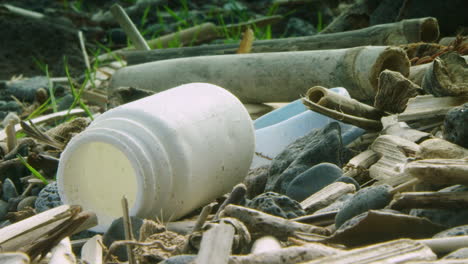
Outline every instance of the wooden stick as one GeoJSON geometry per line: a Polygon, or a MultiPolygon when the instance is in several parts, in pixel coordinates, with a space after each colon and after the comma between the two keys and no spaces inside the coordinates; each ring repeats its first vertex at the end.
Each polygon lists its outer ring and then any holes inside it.
{"type": "Polygon", "coordinates": [[[220,214],[225,207],[230,204],[239,204],[245,197],[247,191],[247,187],[242,183],[240,183],[233,187],[233,189],[226,200],[222,203],[218,209],[214,217],[214,220],[218,220],[220,214]]]}
{"type": "MultiPolygon", "coordinates": [[[[125,235],[125,239],[130,241],[134,240],[134,238],[131,219],[129,215],[129,212],[128,201],[125,195],[124,195],[121,201],[123,213],[123,223],[125,235]]],[[[134,255],[133,252],[133,245],[127,243],[126,247],[127,249],[127,253],[129,264],[136,264],[136,260],[134,255]]]]}
{"type": "Polygon", "coordinates": [[[436,118],[437,117],[443,119],[448,111],[449,111],[454,107],[461,105],[468,101],[468,96],[446,97],[435,97],[432,95],[422,95],[409,99],[407,107],[403,113],[398,114],[398,121],[405,121],[403,122],[414,121],[424,119],[436,118]]]}
{"type": "Polygon", "coordinates": [[[15,124],[14,120],[10,120],[9,124],[5,127],[5,132],[7,139],[7,144],[8,152],[11,152],[17,145],[17,140],[16,135],[15,124]]]}
{"type": "Polygon", "coordinates": [[[319,191],[313,194],[300,203],[301,207],[309,213],[314,212],[329,205],[335,201],[343,195],[349,193],[353,193],[356,191],[356,187],[352,184],[348,184],[343,182],[336,182],[331,184],[330,184],[325,187],[319,191]]]}
{"type": "Polygon", "coordinates": [[[86,67],[90,72],[91,75],[91,67],[88,55],[86,49],[84,37],[82,31],[80,31],[82,30],[78,31],[78,35],[80,46],[82,52],[86,67]]]}
{"type": "Polygon", "coordinates": [[[405,167],[405,173],[419,179],[424,182],[431,183],[439,185],[454,184],[468,184],[468,159],[427,159],[423,160],[419,160],[408,163],[405,167]]]}
{"type": "Polygon", "coordinates": [[[227,264],[229,259],[230,254],[234,236],[234,227],[229,224],[221,223],[212,228],[204,233],[201,244],[199,252],[195,261],[196,264],[215,263],[223,264],[227,264]]]}
{"type": "Polygon", "coordinates": [[[393,200],[390,205],[391,208],[396,210],[418,208],[446,209],[460,209],[467,208],[468,204],[468,192],[406,192],[395,194],[393,200]]]}
{"type": "Polygon", "coordinates": [[[253,209],[235,205],[228,205],[223,212],[223,216],[236,218],[243,222],[246,225],[253,237],[259,237],[267,235],[273,236],[281,240],[286,240],[288,236],[294,236],[294,232],[302,232],[313,233],[321,235],[328,235],[329,231],[324,228],[300,223],[264,213],[253,209]]]}
{"type": "Polygon", "coordinates": [[[123,9],[120,5],[116,4],[115,4],[111,6],[111,11],[113,15],[132,42],[135,47],[140,50],[150,50],[150,48],[136,27],[123,9]]]}
{"type": "MultiPolygon", "coordinates": [[[[438,33],[437,21],[433,18],[421,18],[417,19],[404,20],[396,23],[383,24],[357,30],[338,33],[324,34],[319,34],[311,36],[268,40],[258,40],[253,42],[251,53],[277,52],[334,49],[350,48],[354,47],[370,45],[382,46],[383,45],[396,45],[422,41],[422,38],[438,33]],[[414,33],[417,32],[426,32],[424,33],[414,33]]],[[[212,45],[203,46],[153,50],[149,52],[127,51],[118,52],[119,55],[124,57],[127,61],[129,65],[133,65],[153,61],[163,60],[186,57],[234,54],[240,44],[212,45]]]]}
{"type": "Polygon", "coordinates": [[[52,249],[51,253],[52,255],[49,264],[75,264],[76,262],[76,258],[72,251],[72,250],[69,237],[67,237],[63,239],[52,249]]]}

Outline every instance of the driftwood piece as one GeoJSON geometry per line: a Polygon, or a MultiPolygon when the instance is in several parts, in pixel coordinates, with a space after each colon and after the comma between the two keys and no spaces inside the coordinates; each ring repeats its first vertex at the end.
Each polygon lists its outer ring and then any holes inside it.
{"type": "Polygon", "coordinates": [[[150,48],[143,37],[139,32],[138,30],[124,10],[120,5],[116,4],[115,4],[111,6],[110,10],[115,19],[116,19],[126,34],[130,39],[135,47],[140,50],[150,50],[150,48]]]}
{"type": "MultiPolygon", "coordinates": [[[[412,142],[419,143],[433,136],[429,133],[410,128],[406,123],[402,122],[395,122],[395,123],[387,126],[382,130],[381,134],[384,135],[391,135],[399,137],[408,140],[412,142]]],[[[392,116],[396,119],[398,117],[394,116],[392,116]]],[[[384,123],[384,121],[381,122],[384,123]]]]}
{"type": "Polygon", "coordinates": [[[374,107],[381,110],[386,111],[393,113],[399,113],[403,112],[406,107],[407,103],[409,99],[416,96],[420,94],[421,88],[403,76],[401,73],[388,70],[385,70],[380,73],[377,93],[375,97],[374,107]]]}
{"type": "Polygon", "coordinates": [[[439,259],[441,260],[425,261],[411,261],[404,263],[407,264],[466,264],[468,260],[466,259],[439,259]]]}
{"type": "MultiPolygon", "coordinates": [[[[408,77],[412,82],[420,86],[422,85],[422,82],[425,75],[429,68],[431,67],[432,63],[432,62],[428,63],[412,66],[410,68],[410,73],[408,77]]],[[[463,57],[465,60],[465,62],[468,62],[468,56],[463,56],[463,57]]]]}
{"type": "Polygon", "coordinates": [[[463,104],[468,101],[468,96],[446,97],[435,97],[432,95],[422,95],[409,99],[407,107],[403,113],[398,114],[398,121],[402,121],[406,122],[411,121],[415,121],[423,119],[438,118],[443,119],[448,111],[455,107],[463,104]]]}
{"type": "Polygon", "coordinates": [[[377,210],[370,210],[349,220],[341,227],[329,238],[324,240],[329,243],[343,244],[350,247],[362,246],[402,238],[411,238],[413,239],[430,237],[441,231],[446,230],[444,226],[438,225],[433,223],[427,219],[398,213],[394,213],[377,210]]]}
{"type": "Polygon", "coordinates": [[[103,259],[102,236],[100,235],[95,235],[86,242],[83,246],[81,250],[81,258],[83,261],[87,261],[89,263],[97,264],[101,264],[103,263],[103,259]]]}
{"type": "Polygon", "coordinates": [[[329,231],[324,228],[306,224],[304,224],[268,214],[252,209],[235,205],[229,205],[223,210],[222,216],[237,218],[245,224],[253,237],[261,237],[266,235],[270,235],[284,241],[290,236],[294,236],[296,232],[314,233],[320,235],[328,235],[329,231]]]}
{"type": "Polygon", "coordinates": [[[233,189],[226,200],[220,205],[214,217],[214,220],[218,220],[220,214],[225,207],[230,204],[238,204],[242,202],[245,198],[245,196],[247,192],[247,188],[244,183],[240,183],[233,187],[233,189]]]}
{"type": "MultiPolygon", "coordinates": [[[[295,51],[351,48],[353,47],[369,45],[379,46],[380,45],[393,45],[432,40],[437,39],[438,33],[437,21],[433,18],[424,18],[405,20],[400,22],[378,25],[362,29],[340,33],[328,34],[319,34],[311,36],[301,37],[254,41],[251,52],[255,53],[295,51]],[[420,32],[415,34],[415,31],[420,32]]],[[[117,54],[121,56],[131,65],[154,61],[186,57],[216,55],[235,54],[240,44],[235,44],[213,45],[204,46],[153,50],[149,52],[135,51],[122,51],[117,54]]]]}
{"type": "MultiPolygon", "coordinates": [[[[379,120],[384,114],[383,112],[369,105],[360,102],[354,99],[346,97],[335,92],[331,91],[326,88],[319,86],[314,86],[308,90],[305,97],[311,101],[319,105],[327,108],[333,110],[342,112],[349,115],[361,117],[373,120],[379,120]]],[[[386,71],[385,69],[381,74],[386,71]]]]}
{"type": "MultiPolygon", "coordinates": [[[[320,86],[316,86],[309,89],[302,101],[305,106],[311,110],[327,116],[337,120],[370,130],[381,130],[382,125],[378,118],[372,119],[359,116],[359,112],[367,112],[363,109],[368,109],[367,107],[363,107],[360,105],[365,105],[353,99],[344,101],[343,110],[340,109],[341,106],[339,101],[340,97],[320,86]],[[358,112],[357,114],[347,113],[346,110],[351,111],[358,112]],[[356,109],[361,109],[364,111],[356,111],[356,109]]],[[[371,115],[369,112],[367,115],[371,115]]]]}
{"type": "Polygon", "coordinates": [[[49,264],[75,264],[76,262],[76,258],[72,251],[72,250],[69,237],[67,237],[63,239],[52,249],[49,264]]]}
{"type": "Polygon", "coordinates": [[[468,156],[468,149],[467,149],[443,139],[437,138],[433,138],[435,139],[430,139],[420,143],[420,151],[419,156],[423,159],[461,159],[468,156]]]}
{"type": "Polygon", "coordinates": [[[468,65],[463,57],[456,52],[449,52],[443,54],[432,62],[425,74],[422,83],[422,88],[427,92],[439,97],[446,96],[468,96],[468,65]]]}
{"type": "Polygon", "coordinates": [[[305,261],[309,261],[324,257],[342,253],[345,251],[343,250],[327,246],[317,243],[307,243],[306,245],[300,246],[293,246],[275,250],[268,251],[260,253],[252,254],[241,256],[231,256],[228,263],[231,264],[262,264],[266,263],[271,264],[290,264],[301,263],[305,261]]]}
{"type": "Polygon", "coordinates": [[[111,79],[110,89],[127,86],[159,92],[190,82],[207,82],[226,88],[245,103],[280,102],[296,100],[308,90],[312,84],[327,87],[346,87],[351,97],[364,101],[373,100],[377,89],[378,76],[383,70],[388,69],[400,72],[406,77],[409,72],[409,62],[405,53],[401,48],[381,46],[366,46],[357,48],[314,51],[280,52],[266,54],[244,54],[213,56],[204,56],[152,62],[123,68],[117,71],[111,79]]]}
{"type": "Polygon", "coordinates": [[[344,175],[350,177],[355,178],[358,182],[362,182],[368,178],[369,176],[368,168],[379,160],[382,155],[372,150],[369,149],[362,152],[355,156],[343,167],[344,175]]]}
{"type": "Polygon", "coordinates": [[[396,264],[405,263],[411,260],[434,260],[438,257],[432,252],[430,248],[421,243],[407,239],[398,240],[387,242],[361,248],[359,248],[331,256],[322,258],[315,261],[307,262],[307,264],[351,264],[362,263],[385,264],[391,263],[396,264]]]}
{"type": "MultiPolygon", "coordinates": [[[[382,155],[382,158],[369,168],[369,174],[371,178],[378,180],[386,180],[398,176],[404,172],[404,165],[416,155],[419,151],[419,145],[410,141],[396,136],[388,135],[382,135],[375,140],[370,149],[382,155]]],[[[394,182],[392,186],[398,185],[409,179],[406,177],[399,182],[394,182]]]]}
{"type": "Polygon", "coordinates": [[[468,158],[463,159],[428,159],[415,161],[408,163],[405,167],[405,173],[419,179],[424,182],[440,185],[453,184],[468,184],[468,158]]]}
{"type": "Polygon", "coordinates": [[[11,264],[28,264],[30,263],[30,259],[29,256],[23,253],[19,252],[16,252],[12,253],[0,253],[0,263],[11,264]]]}
{"type": "Polygon", "coordinates": [[[418,208],[448,209],[460,209],[468,207],[468,192],[406,192],[395,194],[393,200],[390,205],[391,208],[396,210],[418,208]]]}
{"type": "Polygon", "coordinates": [[[301,207],[308,213],[314,212],[331,204],[343,195],[349,193],[353,193],[356,191],[356,187],[352,184],[341,182],[336,182],[331,184],[330,184],[325,187],[317,192],[313,194],[300,203],[301,207]]]}
{"type": "Polygon", "coordinates": [[[234,229],[231,225],[227,224],[221,223],[212,228],[204,233],[201,244],[199,252],[195,261],[196,264],[213,263],[217,263],[221,264],[228,263],[229,256],[231,252],[234,234],[234,229]]]}

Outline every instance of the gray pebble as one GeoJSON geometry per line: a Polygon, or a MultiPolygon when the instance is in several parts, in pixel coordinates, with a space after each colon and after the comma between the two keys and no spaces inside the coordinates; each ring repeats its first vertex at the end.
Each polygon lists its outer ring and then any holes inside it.
{"type": "Polygon", "coordinates": [[[344,222],[345,222],[355,216],[368,211],[372,209],[381,209],[388,205],[392,198],[390,191],[391,187],[387,185],[379,185],[375,186],[367,187],[358,191],[344,206],[337,214],[335,220],[335,224],[338,229],[344,222]]]}
{"type": "MultiPolygon", "coordinates": [[[[108,229],[103,236],[103,243],[108,249],[112,243],[117,240],[125,240],[125,233],[123,225],[123,218],[121,217],[114,220],[108,229]]],[[[143,219],[131,215],[132,229],[135,238],[139,238],[140,234],[140,229],[143,223],[143,219]]],[[[121,246],[114,251],[114,255],[118,257],[120,261],[127,261],[128,259],[126,250],[126,246],[121,246]]]]}
{"type": "Polygon", "coordinates": [[[304,200],[311,195],[317,192],[328,185],[332,183],[336,180],[341,177],[343,173],[341,169],[334,164],[328,163],[321,163],[316,165],[304,172],[295,177],[291,182],[288,187],[286,191],[286,195],[295,200],[300,202],[304,200]]]}
{"type": "Polygon", "coordinates": [[[173,256],[159,263],[162,264],[186,264],[193,263],[194,260],[195,262],[196,256],[197,255],[176,255],[178,256],[173,256]]]}
{"type": "Polygon", "coordinates": [[[288,219],[294,218],[305,215],[305,211],[303,210],[298,202],[292,199],[287,196],[272,192],[266,192],[256,197],[247,203],[247,207],[253,208],[266,213],[288,219]]]}
{"type": "Polygon", "coordinates": [[[468,259],[468,247],[464,247],[454,251],[443,257],[442,259],[468,259]]]}
{"type": "Polygon", "coordinates": [[[46,186],[40,191],[35,203],[35,208],[38,213],[42,212],[61,205],[63,204],[58,193],[58,189],[56,181],[52,183],[50,183],[46,186]]]}
{"type": "Polygon", "coordinates": [[[8,210],[9,204],[6,202],[2,200],[0,200],[0,221],[3,221],[4,219],[4,218],[8,212],[8,210]]]}
{"type": "Polygon", "coordinates": [[[17,207],[17,211],[19,211],[23,210],[27,207],[35,208],[35,203],[37,199],[37,196],[28,196],[20,201],[17,207]]]}
{"type": "Polygon", "coordinates": [[[445,118],[444,125],[444,129],[443,138],[451,142],[459,145],[465,148],[468,148],[468,102],[463,105],[458,107],[455,107],[448,112],[445,118]]]}
{"type": "Polygon", "coordinates": [[[27,79],[23,79],[9,83],[7,83],[6,87],[6,91],[9,95],[13,95],[21,101],[33,102],[35,98],[36,92],[38,89],[43,88],[48,89],[48,78],[45,76],[38,76],[27,79]]]}
{"type": "Polygon", "coordinates": [[[2,198],[4,201],[8,201],[12,198],[16,198],[18,195],[18,193],[15,185],[11,179],[10,178],[6,178],[3,183],[2,188],[2,198]]]}

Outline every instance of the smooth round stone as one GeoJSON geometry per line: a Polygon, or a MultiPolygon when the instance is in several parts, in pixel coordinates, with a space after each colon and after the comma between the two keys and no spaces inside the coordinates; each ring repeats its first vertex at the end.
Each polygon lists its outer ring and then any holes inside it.
{"type": "Polygon", "coordinates": [[[461,225],[463,226],[459,226],[448,229],[438,233],[433,236],[433,238],[441,238],[446,237],[461,236],[468,235],[468,225],[461,225]]]}
{"type": "Polygon", "coordinates": [[[18,193],[15,185],[11,179],[10,178],[6,178],[2,186],[2,198],[4,201],[8,201],[12,198],[14,198],[18,197],[18,193]]]}
{"type": "Polygon", "coordinates": [[[0,200],[0,221],[4,220],[4,218],[8,212],[9,204],[6,202],[2,200],[0,200]]]}
{"type": "Polygon", "coordinates": [[[367,187],[358,191],[344,206],[337,214],[335,220],[335,224],[338,229],[343,223],[357,215],[374,209],[381,209],[385,207],[392,200],[392,196],[390,192],[391,187],[387,185],[380,185],[376,186],[367,187]]]}
{"type": "Polygon", "coordinates": [[[286,195],[295,200],[300,202],[304,200],[311,195],[317,192],[328,185],[332,183],[336,180],[341,177],[343,173],[341,169],[334,164],[328,163],[321,163],[311,167],[311,168],[295,177],[288,186],[286,191],[286,195]]]}
{"type": "Polygon", "coordinates": [[[21,200],[17,206],[17,211],[19,211],[23,210],[27,207],[35,208],[35,203],[37,199],[37,196],[29,196],[21,200]]]}
{"type": "Polygon", "coordinates": [[[444,125],[444,129],[443,138],[451,142],[459,145],[465,148],[468,148],[468,102],[463,105],[458,107],[455,107],[448,112],[445,118],[444,125]]]}
{"type": "Polygon", "coordinates": [[[42,212],[55,207],[59,206],[63,204],[58,193],[57,182],[52,182],[54,183],[50,183],[46,186],[40,191],[35,203],[35,208],[38,213],[42,212]]]}
{"type": "Polygon", "coordinates": [[[468,259],[468,247],[464,247],[450,253],[442,258],[443,259],[468,259]]]}
{"type": "Polygon", "coordinates": [[[293,200],[287,196],[283,195],[273,192],[266,192],[254,198],[248,202],[247,207],[255,209],[273,215],[281,217],[288,219],[294,218],[305,215],[305,212],[297,201],[293,200]]]}
{"type": "MultiPolygon", "coordinates": [[[[125,233],[123,223],[123,218],[121,217],[114,220],[108,229],[103,236],[103,242],[106,247],[109,248],[111,244],[115,241],[120,240],[125,240],[125,233]]],[[[135,238],[138,238],[140,235],[140,229],[143,223],[143,219],[139,218],[135,216],[131,216],[132,228],[133,233],[135,238]]],[[[126,246],[120,246],[114,251],[114,255],[118,257],[120,261],[127,261],[128,259],[126,250],[126,246]]]]}

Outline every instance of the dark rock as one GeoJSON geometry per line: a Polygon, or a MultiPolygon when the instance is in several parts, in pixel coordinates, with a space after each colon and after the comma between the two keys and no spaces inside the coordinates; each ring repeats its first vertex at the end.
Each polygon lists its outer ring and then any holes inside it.
{"type": "MultiPolygon", "coordinates": [[[[449,227],[453,227],[465,225],[468,225],[468,209],[412,209],[409,214],[420,217],[425,217],[434,223],[449,227]]],[[[443,189],[438,192],[464,192],[468,191],[468,187],[460,185],[455,185],[443,189]]]]}
{"type": "Polygon", "coordinates": [[[459,226],[448,229],[438,233],[433,236],[433,238],[439,238],[448,237],[459,236],[468,235],[468,225],[461,225],[463,226],[459,226]]]}
{"type": "Polygon", "coordinates": [[[23,199],[22,195],[17,197],[11,198],[8,201],[8,208],[9,212],[16,212],[19,204],[23,199]]]}
{"type": "Polygon", "coordinates": [[[12,224],[10,220],[4,220],[6,221],[0,222],[0,229],[9,225],[12,224]]]}
{"type": "Polygon", "coordinates": [[[38,213],[42,212],[55,207],[59,206],[63,204],[58,193],[58,189],[56,181],[52,183],[50,183],[46,186],[40,191],[35,203],[35,208],[38,213]]]}
{"type": "Polygon", "coordinates": [[[192,263],[195,261],[196,257],[196,255],[176,255],[178,256],[173,256],[159,263],[162,264],[187,264],[192,263]]]}
{"type": "MultiPolygon", "coordinates": [[[[121,217],[114,220],[109,228],[105,233],[103,237],[103,242],[106,247],[109,248],[111,244],[115,241],[120,240],[125,240],[125,233],[123,225],[123,218],[121,217]]],[[[143,223],[143,219],[133,216],[131,216],[132,227],[132,231],[135,238],[138,238],[140,235],[140,229],[143,223]]],[[[122,246],[114,251],[114,255],[118,257],[120,261],[127,261],[128,259],[126,250],[126,246],[122,246]]]]}
{"type": "Polygon", "coordinates": [[[376,186],[373,186],[362,189],[355,194],[352,199],[350,199],[338,213],[335,219],[335,224],[338,229],[343,223],[357,215],[358,215],[372,209],[381,209],[385,207],[391,201],[392,197],[391,192],[390,194],[391,187],[387,185],[380,185],[376,186]]]}
{"type": "Polygon", "coordinates": [[[297,201],[293,200],[287,196],[272,192],[266,192],[256,197],[250,201],[246,206],[272,215],[282,217],[288,219],[294,218],[305,215],[305,212],[297,201]]]}
{"type": "Polygon", "coordinates": [[[4,116],[2,118],[6,117],[9,112],[13,112],[20,113],[22,112],[22,109],[20,105],[15,101],[0,101],[0,112],[4,112],[4,116]]]}
{"type": "Polygon", "coordinates": [[[288,21],[285,28],[285,37],[290,37],[307,36],[316,34],[317,32],[314,26],[310,23],[302,19],[294,17],[291,17],[288,21]]]}
{"type": "Polygon", "coordinates": [[[356,187],[356,191],[360,190],[360,186],[358,182],[353,178],[346,176],[342,176],[338,178],[335,182],[342,182],[352,184],[356,187]]]}
{"type": "Polygon", "coordinates": [[[286,195],[295,200],[300,202],[304,200],[311,195],[317,192],[328,185],[332,183],[336,180],[341,177],[343,173],[341,169],[337,166],[333,164],[329,163],[321,163],[316,165],[304,172],[294,178],[289,185],[286,191],[286,195]]]}
{"type": "Polygon", "coordinates": [[[2,198],[4,201],[8,201],[12,198],[18,197],[18,193],[15,185],[11,179],[10,178],[6,178],[2,186],[2,198]]]}
{"type": "Polygon", "coordinates": [[[58,99],[57,106],[58,111],[61,111],[69,109],[72,105],[74,101],[74,99],[73,95],[69,94],[66,95],[58,99]]]}
{"type": "Polygon", "coordinates": [[[245,184],[247,188],[247,192],[246,197],[250,199],[251,199],[260,194],[264,192],[265,186],[268,178],[269,172],[269,167],[267,166],[262,166],[249,171],[248,174],[244,180],[244,184],[245,184]]]}
{"type": "Polygon", "coordinates": [[[6,83],[6,96],[12,95],[19,99],[20,101],[33,102],[35,98],[37,90],[41,88],[48,90],[48,86],[49,84],[47,76],[37,76],[28,79],[24,79],[12,82],[6,83]]]}
{"type": "Polygon", "coordinates": [[[442,259],[468,259],[468,247],[464,247],[454,251],[443,257],[442,259]]]}
{"type": "Polygon", "coordinates": [[[337,122],[333,122],[321,129],[315,129],[304,137],[298,139],[291,144],[272,161],[266,186],[265,191],[274,191],[282,194],[286,193],[288,186],[295,177],[315,165],[321,163],[326,162],[334,164],[340,167],[342,166],[342,154],[343,148],[341,138],[341,128],[337,122]]]}
{"type": "Polygon", "coordinates": [[[37,199],[37,196],[28,196],[20,201],[17,206],[17,211],[19,211],[23,210],[27,207],[35,208],[35,203],[37,199]]]}
{"type": "Polygon", "coordinates": [[[444,133],[443,135],[445,139],[451,142],[459,145],[465,148],[468,148],[468,103],[465,103],[464,105],[451,109],[447,114],[445,118],[444,125],[444,133]]]}
{"type": "Polygon", "coordinates": [[[124,31],[120,28],[112,28],[107,31],[108,37],[111,42],[115,44],[127,45],[127,37],[124,31]]]}
{"type": "Polygon", "coordinates": [[[4,218],[8,212],[8,210],[9,204],[6,202],[2,200],[0,200],[0,221],[3,221],[4,219],[4,218]]]}

